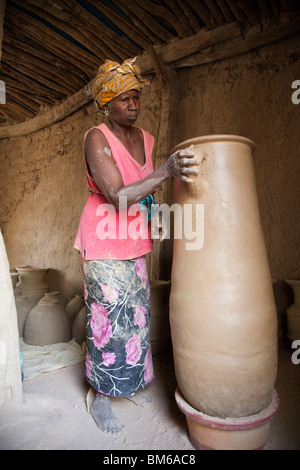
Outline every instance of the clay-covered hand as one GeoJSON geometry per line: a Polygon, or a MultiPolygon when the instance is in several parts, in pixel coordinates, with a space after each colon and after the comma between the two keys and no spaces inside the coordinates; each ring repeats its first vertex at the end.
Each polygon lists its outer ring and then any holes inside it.
{"type": "Polygon", "coordinates": [[[199,166],[199,162],[194,156],[194,152],[191,150],[184,149],[182,150],[178,150],[171,155],[166,162],[167,166],[170,176],[176,176],[188,183],[194,182],[190,176],[195,176],[199,174],[199,169],[194,166],[199,166]]]}

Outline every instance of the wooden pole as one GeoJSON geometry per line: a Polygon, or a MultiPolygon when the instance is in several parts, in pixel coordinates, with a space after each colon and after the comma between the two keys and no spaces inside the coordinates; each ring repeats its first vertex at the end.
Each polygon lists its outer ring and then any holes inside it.
{"type": "MultiPolygon", "coordinates": [[[[176,93],[175,93],[177,73],[165,65],[161,60],[152,46],[149,50],[152,58],[153,66],[159,85],[161,100],[161,113],[158,133],[154,152],[155,156],[154,166],[156,168],[166,160],[172,147],[174,146],[175,138],[174,134],[176,118],[176,93]]],[[[159,240],[153,239],[153,250],[151,253],[150,278],[152,280],[158,279],[169,280],[171,272],[171,262],[170,253],[172,253],[172,239],[163,240],[162,244],[159,240]]],[[[171,192],[172,180],[168,179],[158,190],[155,196],[158,202],[170,204],[171,200],[171,192]]]]}
{"type": "Polygon", "coordinates": [[[1,63],[2,51],[2,46],[3,32],[4,14],[5,10],[6,0],[0,0],[0,61],[1,63]]]}

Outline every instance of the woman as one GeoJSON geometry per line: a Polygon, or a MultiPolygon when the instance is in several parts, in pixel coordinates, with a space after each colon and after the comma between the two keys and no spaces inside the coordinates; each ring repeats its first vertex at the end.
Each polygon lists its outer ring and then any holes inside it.
{"type": "Polygon", "coordinates": [[[153,249],[148,218],[143,210],[147,201],[149,210],[153,192],[168,178],[175,176],[191,181],[187,175],[197,173],[197,169],[190,169],[189,165],[198,164],[191,154],[177,152],[169,157],[157,170],[153,171],[152,158],[154,138],[141,128],[133,126],[138,117],[140,109],[140,89],[148,83],[141,76],[139,67],[134,64],[134,59],[128,59],[121,65],[108,59],[100,68],[94,84],[93,94],[95,100],[108,117],[108,123],[89,129],[84,137],[84,148],[87,176],[87,184],[91,192],[81,217],[75,247],[81,252],[84,276],[85,299],[87,312],[86,365],[86,379],[97,392],[91,407],[91,413],[99,427],[105,432],[118,432],[123,427],[112,412],[109,396],[129,396],[142,389],[154,378],[149,333],[150,311],[150,290],[144,255],[153,249]]]}

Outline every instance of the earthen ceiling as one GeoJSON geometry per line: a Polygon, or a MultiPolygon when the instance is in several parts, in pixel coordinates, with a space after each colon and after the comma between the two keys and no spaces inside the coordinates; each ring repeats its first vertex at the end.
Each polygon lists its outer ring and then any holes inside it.
{"type": "Polygon", "coordinates": [[[27,124],[25,134],[30,128],[28,122],[41,116],[42,127],[49,122],[54,121],[73,111],[91,98],[89,85],[96,74],[99,66],[107,58],[120,62],[129,57],[139,56],[137,60],[144,73],[154,72],[153,60],[157,59],[161,63],[175,69],[205,63],[234,55],[275,41],[300,31],[300,0],[119,0],[0,0],[0,39],[2,43],[0,78],[5,93],[0,105],[0,132],[7,128],[7,135],[15,135],[8,130],[27,124]]]}

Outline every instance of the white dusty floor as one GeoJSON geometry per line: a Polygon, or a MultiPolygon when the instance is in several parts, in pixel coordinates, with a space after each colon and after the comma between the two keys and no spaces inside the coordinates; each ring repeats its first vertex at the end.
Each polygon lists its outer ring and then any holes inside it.
{"type": "MultiPolygon", "coordinates": [[[[143,396],[131,399],[119,398],[114,400],[113,405],[115,413],[125,424],[125,428],[120,435],[105,434],[98,429],[93,419],[86,409],[86,398],[88,387],[83,376],[83,363],[66,367],[57,371],[49,372],[24,383],[24,403],[18,406],[4,406],[0,408],[0,450],[7,450],[174,450],[194,450],[189,440],[185,418],[176,405],[174,394],[176,388],[171,347],[154,358],[154,364],[156,379],[142,392],[143,396]]],[[[291,356],[293,351],[284,337],[279,340],[279,363],[276,389],[279,394],[281,403],[279,412],[272,422],[269,442],[265,448],[267,450],[300,450],[300,366],[292,363],[291,356]]]]}

